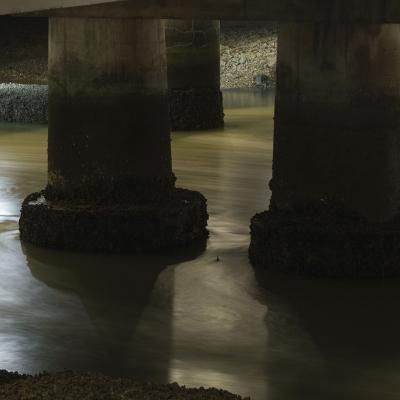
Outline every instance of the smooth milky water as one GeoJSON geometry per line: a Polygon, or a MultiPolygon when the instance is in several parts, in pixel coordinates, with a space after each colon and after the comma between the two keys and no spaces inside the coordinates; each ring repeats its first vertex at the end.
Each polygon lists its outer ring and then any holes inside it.
{"type": "Polygon", "coordinates": [[[270,196],[268,184],[272,171],[273,98],[260,92],[229,91],[225,93],[226,125],[224,129],[202,132],[173,134],[174,169],[180,186],[201,191],[208,198],[210,238],[205,251],[194,248],[172,254],[141,256],[111,256],[59,252],[36,248],[20,242],[17,227],[20,204],[26,195],[44,187],[46,180],[46,127],[3,124],[0,128],[0,368],[31,373],[69,369],[90,370],[160,382],[176,381],[187,386],[217,386],[257,400],[292,399],[400,399],[400,325],[398,315],[400,304],[400,282],[396,280],[347,281],[304,278],[277,275],[253,268],[248,262],[249,220],[254,214],[267,208],[270,196]]]}

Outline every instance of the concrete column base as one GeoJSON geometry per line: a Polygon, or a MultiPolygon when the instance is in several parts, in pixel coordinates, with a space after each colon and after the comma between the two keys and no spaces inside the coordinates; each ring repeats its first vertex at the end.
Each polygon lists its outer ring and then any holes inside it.
{"type": "Polygon", "coordinates": [[[34,193],[27,197],[22,206],[20,222],[20,234],[22,240],[38,246],[63,250],[69,250],[99,252],[120,252],[141,253],[158,251],[187,245],[193,241],[206,240],[208,233],[206,228],[208,216],[206,208],[206,200],[200,193],[182,189],[175,189],[173,195],[167,200],[163,202],[139,204],[88,205],[87,203],[79,204],[66,201],[51,201],[45,198],[45,192],[34,193]]]}
{"type": "Polygon", "coordinates": [[[400,275],[400,217],[385,223],[373,223],[339,208],[329,206],[323,209],[310,209],[294,212],[274,211],[268,211],[255,215],[251,221],[251,242],[249,250],[249,256],[253,265],[301,275],[308,275],[330,277],[388,277],[400,275]]]}
{"type": "Polygon", "coordinates": [[[168,91],[169,99],[170,113],[171,129],[175,131],[182,130],[197,130],[217,128],[223,126],[224,122],[223,102],[222,93],[219,89],[213,88],[192,88],[188,89],[171,89],[168,91]]]}

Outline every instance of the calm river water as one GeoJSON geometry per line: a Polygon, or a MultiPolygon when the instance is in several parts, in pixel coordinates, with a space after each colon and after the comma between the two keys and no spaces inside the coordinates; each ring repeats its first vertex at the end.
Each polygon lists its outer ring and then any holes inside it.
{"type": "Polygon", "coordinates": [[[226,93],[226,128],[214,131],[173,134],[174,169],[180,186],[198,190],[208,198],[210,239],[205,251],[193,248],[180,253],[158,256],[111,256],[67,253],[36,248],[20,243],[17,226],[20,205],[25,195],[44,187],[46,180],[46,126],[0,125],[0,368],[31,373],[69,369],[91,370],[160,382],[174,381],[189,386],[217,386],[257,400],[328,399],[400,399],[400,324],[398,315],[400,304],[400,284],[398,280],[349,281],[312,279],[278,275],[255,269],[248,263],[249,220],[257,212],[267,208],[270,195],[267,184],[272,174],[273,96],[254,92],[231,91],[226,93]]]}

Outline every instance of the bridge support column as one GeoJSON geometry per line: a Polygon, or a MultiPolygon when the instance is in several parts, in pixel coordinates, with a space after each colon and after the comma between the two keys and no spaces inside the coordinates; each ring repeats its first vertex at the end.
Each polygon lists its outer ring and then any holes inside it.
{"type": "Polygon", "coordinates": [[[224,117],[222,95],[220,88],[220,21],[180,20],[168,20],[166,29],[170,114],[172,130],[186,130],[209,129],[222,126],[224,117]]]}
{"type": "Polygon", "coordinates": [[[48,185],[44,191],[30,195],[23,204],[20,225],[21,238],[36,245],[64,249],[113,252],[126,251],[136,252],[149,251],[184,245],[194,240],[205,238],[207,217],[205,198],[199,193],[175,188],[175,178],[172,171],[167,93],[166,56],[164,23],[158,20],[54,18],[50,19],[49,61],[49,106],[48,185]]]}
{"type": "Polygon", "coordinates": [[[277,71],[278,83],[276,102],[272,197],[269,211],[257,215],[252,219],[250,257],[254,264],[300,273],[320,275],[369,276],[400,275],[400,25],[345,25],[302,23],[280,25],[277,71]]]}

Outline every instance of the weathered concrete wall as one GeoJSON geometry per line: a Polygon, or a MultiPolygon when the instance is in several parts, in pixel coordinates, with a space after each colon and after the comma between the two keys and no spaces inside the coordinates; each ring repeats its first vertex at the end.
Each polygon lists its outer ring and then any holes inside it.
{"type": "Polygon", "coordinates": [[[173,185],[171,161],[166,71],[165,34],[162,21],[155,20],[57,19],[50,20],[49,83],[49,190],[59,197],[86,198],[96,202],[101,196],[109,198],[146,196],[146,185],[159,186],[161,190],[173,185]]]}
{"type": "Polygon", "coordinates": [[[400,215],[400,29],[399,25],[312,23],[280,24],[278,39],[277,81],[272,189],[272,197],[269,210],[255,215],[251,221],[251,241],[249,252],[251,262],[256,265],[288,272],[321,276],[376,277],[400,276],[400,215]]]}
{"type": "Polygon", "coordinates": [[[166,35],[168,66],[168,81],[170,89],[179,88],[196,88],[210,87],[219,88],[220,84],[220,28],[219,21],[181,20],[170,20],[166,22],[166,35]]]}
{"type": "Polygon", "coordinates": [[[223,125],[223,114],[222,95],[220,91],[220,21],[194,20],[167,20],[166,25],[166,35],[168,70],[168,83],[171,124],[172,130],[184,130],[207,129],[215,128],[223,125]]]}
{"type": "Polygon", "coordinates": [[[278,81],[276,105],[272,194],[272,206],[279,209],[290,209],[323,201],[334,201],[372,220],[386,220],[399,213],[400,193],[400,25],[350,25],[300,23],[280,25],[277,74],[278,81]]]}
{"type": "Polygon", "coordinates": [[[61,249],[109,252],[149,252],[186,245],[196,240],[203,242],[208,234],[206,227],[208,218],[205,198],[199,193],[175,188],[175,177],[172,172],[167,84],[165,30],[162,20],[140,19],[114,19],[52,18],[50,22],[49,53],[49,124],[48,147],[48,184],[45,190],[29,195],[23,202],[19,224],[21,239],[36,245],[61,249]]]}

